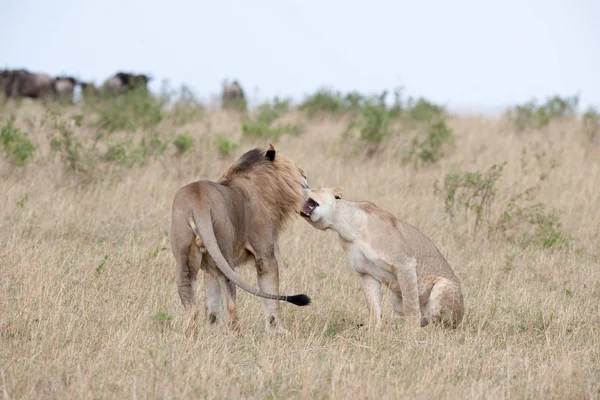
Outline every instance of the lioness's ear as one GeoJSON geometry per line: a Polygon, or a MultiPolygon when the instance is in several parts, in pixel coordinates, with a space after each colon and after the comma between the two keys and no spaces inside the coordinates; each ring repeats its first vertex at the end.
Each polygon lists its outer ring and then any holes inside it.
{"type": "Polygon", "coordinates": [[[332,194],[334,195],[335,199],[340,199],[342,198],[342,194],[343,192],[341,188],[336,188],[332,189],[332,194]]]}
{"type": "Polygon", "coordinates": [[[266,156],[270,161],[274,161],[276,151],[274,147],[270,142],[269,147],[266,153],[266,156]]]}

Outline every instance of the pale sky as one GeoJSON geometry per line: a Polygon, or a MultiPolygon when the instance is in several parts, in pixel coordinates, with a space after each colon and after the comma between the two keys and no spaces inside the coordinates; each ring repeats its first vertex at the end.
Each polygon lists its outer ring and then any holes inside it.
{"type": "Polygon", "coordinates": [[[219,92],[223,79],[238,79],[253,100],[287,95],[299,100],[323,85],[344,91],[356,90],[369,93],[404,85],[406,95],[422,96],[455,109],[489,110],[555,94],[566,96],[580,93],[582,106],[600,106],[600,0],[504,0],[500,1],[470,0],[435,1],[281,0],[226,1],[154,0],[0,0],[0,68],[25,68],[54,75],[67,74],[100,83],[118,70],[150,74],[155,78],[150,87],[158,91],[164,78],[175,88],[184,82],[204,99],[219,92]]]}

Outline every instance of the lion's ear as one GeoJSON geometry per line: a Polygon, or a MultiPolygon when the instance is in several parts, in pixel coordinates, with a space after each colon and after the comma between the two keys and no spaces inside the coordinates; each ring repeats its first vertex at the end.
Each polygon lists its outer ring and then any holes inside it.
{"type": "Polygon", "coordinates": [[[332,194],[334,195],[335,199],[340,199],[342,198],[343,190],[340,188],[335,188],[333,189],[332,190],[332,194]]]}
{"type": "Polygon", "coordinates": [[[269,147],[266,153],[266,157],[271,161],[274,161],[276,151],[274,146],[273,146],[270,142],[269,147]]]}

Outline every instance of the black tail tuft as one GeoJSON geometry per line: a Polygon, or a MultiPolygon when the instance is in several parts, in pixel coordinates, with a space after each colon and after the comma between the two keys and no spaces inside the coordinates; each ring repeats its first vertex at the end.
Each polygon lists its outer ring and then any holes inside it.
{"type": "Polygon", "coordinates": [[[288,296],[286,297],[286,301],[296,305],[299,306],[305,306],[310,304],[311,302],[311,298],[304,294],[298,294],[300,295],[288,296]]]}

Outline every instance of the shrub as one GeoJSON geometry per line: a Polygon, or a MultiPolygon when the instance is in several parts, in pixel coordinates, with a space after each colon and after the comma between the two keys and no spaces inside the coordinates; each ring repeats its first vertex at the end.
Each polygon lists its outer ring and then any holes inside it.
{"type": "Polygon", "coordinates": [[[169,117],[173,120],[175,125],[178,126],[185,124],[200,117],[204,111],[204,106],[196,97],[193,92],[189,87],[182,85],[176,98],[169,112],[169,117]]]}
{"type": "Polygon", "coordinates": [[[254,118],[245,117],[242,123],[242,132],[244,136],[251,137],[267,137],[276,143],[283,134],[290,134],[297,135],[299,130],[298,126],[293,124],[289,124],[273,126],[273,123],[285,112],[289,106],[289,102],[281,102],[277,98],[275,104],[266,103],[259,106],[258,111],[254,118]]]}
{"type": "Polygon", "coordinates": [[[391,133],[389,126],[391,119],[388,109],[385,106],[385,104],[378,104],[368,101],[361,107],[362,121],[360,125],[360,138],[369,142],[377,144],[381,142],[382,139],[391,133]]]}
{"type": "Polygon", "coordinates": [[[419,98],[414,104],[411,98],[407,105],[405,110],[407,117],[415,121],[422,122],[429,122],[435,120],[439,120],[445,118],[446,114],[445,108],[441,106],[436,105],[430,102],[423,98],[419,98]]]}
{"type": "Polygon", "coordinates": [[[194,143],[194,139],[192,136],[185,134],[179,134],[173,142],[173,143],[177,149],[179,154],[180,155],[186,152],[191,149],[194,143]]]}
{"type": "MultiPolygon", "coordinates": [[[[472,229],[475,235],[481,227],[487,225],[487,235],[500,234],[509,241],[514,241],[523,247],[534,245],[542,248],[559,247],[570,244],[571,237],[563,232],[560,220],[560,211],[554,209],[548,210],[543,203],[531,203],[540,187],[538,184],[527,188],[523,191],[512,196],[507,203],[501,206],[500,216],[496,219],[492,219],[492,208],[497,191],[496,184],[501,177],[506,162],[499,164],[494,164],[485,173],[477,172],[458,172],[448,173],[445,178],[443,187],[439,187],[436,181],[434,187],[436,193],[441,194],[444,199],[446,213],[452,221],[459,210],[463,210],[466,221],[473,220],[472,229]]],[[[539,182],[545,179],[543,173],[539,182]]]]}
{"type": "Polygon", "coordinates": [[[598,135],[600,131],[600,112],[593,107],[589,107],[587,111],[583,115],[583,126],[584,132],[590,141],[594,141],[598,135]]]}
{"type": "Polygon", "coordinates": [[[572,238],[563,232],[560,220],[560,211],[555,209],[547,210],[544,204],[538,203],[527,206],[518,204],[515,199],[511,199],[506,206],[502,215],[498,222],[497,229],[501,231],[505,236],[513,236],[524,248],[532,244],[541,248],[560,247],[567,245],[572,238]]]}
{"type": "Polygon", "coordinates": [[[15,117],[11,116],[5,125],[0,129],[0,139],[7,159],[16,166],[24,166],[32,155],[36,148],[28,138],[27,134],[14,126],[15,117]]]}
{"type": "Polygon", "coordinates": [[[226,138],[220,135],[219,135],[215,138],[215,142],[219,151],[219,153],[223,156],[227,156],[232,152],[236,150],[239,146],[239,145],[230,141],[226,138]]]}
{"type": "MultiPolygon", "coordinates": [[[[51,149],[59,154],[62,160],[66,165],[68,170],[75,173],[86,172],[91,169],[93,155],[91,151],[85,151],[81,142],[79,141],[74,133],[72,126],[69,125],[69,119],[64,117],[58,112],[50,112],[46,115],[52,120],[52,125],[56,133],[51,140],[51,149]]],[[[83,123],[83,115],[78,115],[73,118],[76,127],[80,127],[83,123]]]]}
{"type": "Polygon", "coordinates": [[[117,96],[111,96],[107,95],[103,96],[103,100],[92,103],[85,103],[94,111],[98,112],[98,119],[95,125],[104,129],[110,132],[121,130],[135,131],[139,128],[148,129],[157,125],[163,119],[162,110],[165,101],[155,99],[148,91],[143,88],[138,89],[125,92],[117,96]]]}
{"type": "Polygon", "coordinates": [[[451,219],[455,217],[458,209],[463,209],[465,214],[465,219],[468,219],[470,212],[475,214],[473,229],[475,234],[486,216],[489,217],[494,197],[496,194],[496,184],[507,162],[500,164],[494,164],[484,174],[478,171],[472,172],[453,172],[446,175],[443,188],[438,187],[436,182],[435,189],[437,193],[442,193],[444,198],[445,212],[451,219]]]}
{"type": "Polygon", "coordinates": [[[309,96],[300,104],[299,109],[305,112],[309,116],[313,116],[318,113],[341,113],[349,111],[351,106],[358,107],[363,97],[356,93],[347,94],[346,99],[339,91],[337,92],[327,88],[321,88],[315,93],[309,96]]]}
{"type": "Polygon", "coordinates": [[[356,91],[352,91],[345,94],[325,88],[321,88],[315,93],[306,97],[304,101],[299,106],[299,110],[303,111],[310,117],[320,113],[337,114],[350,114],[364,113],[364,107],[371,109],[375,106],[384,108],[387,112],[387,115],[392,118],[398,117],[403,109],[401,97],[402,88],[395,89],[394,94],[394,102],[391,107],[387,107],[385,101],[388,94],[387,89],[378,95],[366,96],[356,91]]]}
{"type": "Polygon", "coordinates": [[[548,125],[554,119],[569,117],[573,117],[576,113],[579,102],[578,96],[563,98],[558,96],[554,96],[547,99],[544,104],[538,105],[535,98],[522,105],[518,105],[506,111],[505,116],[512,121],[518,131],[521,131],[527,128],[540,129],[548,125]]]}
{"type": "Polygon", "coordinates": [[[358,116],[351,121],[345,131],[346,134],[355,129],[358,129],[360,139],[372,144],[378,145],[387,136],[392,134],[390,127],[391,122],[401,114],[402,108],[400,97],[400,92],[398,89],[395,94],[396,98],[394,103],[390,108],[386,104],[386,98],[389,92],[383,91],[380,95],[372,96],[369,98],[363,97],[357,98],[356,102],[352,107],[358,111],[358,116]]]}
{"type": "Polygon", "coordinates": [[[108,149],[103,156],[103,160],[107,162],[112,162],[122,166],[131,167],[137,164],[142,165],[146,165],[151,157],[157,157],[163,154],[167,147],[167,143],[160,140],[158,136],[154,136],[150,139],[142,138],[137,146],[130,140],[112,145],[108,149]]]}
{"type": "Polygon", "coordinates": [[[447,127],[445,120],[441,119],[430,123],[426,129],[424,135],[418,135],[413,138],[411,151],[409,153],[409,157],[413,158],[416,166],[420,163],[432,163],[438,161],[444,154],[443,149],[444,145],[453,141],[453,133],[451,129],[447,127]]]}

